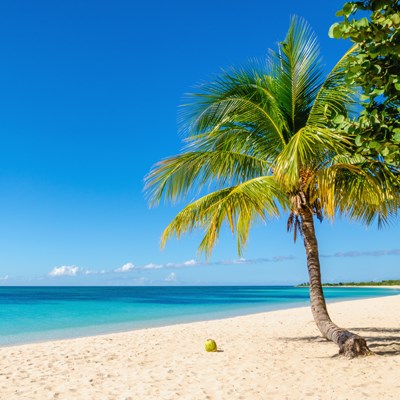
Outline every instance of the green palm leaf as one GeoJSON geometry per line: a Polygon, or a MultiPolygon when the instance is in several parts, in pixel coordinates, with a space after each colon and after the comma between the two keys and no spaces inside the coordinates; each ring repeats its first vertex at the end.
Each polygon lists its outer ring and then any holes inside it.
{"type": "Polygon", "coordinates": [[[400,205],[400,199],[395,177],[385,164],[378,161],[369,161],[360,156],[342,155],[334,158],[332,165],[319,171],[317,175],[318,185],[317,195],[321,202],[327,215],[331,218],[336,214],[347,216],[353,219],[359,220],[368,225],[377,219],[379,226],[395,216],[400,205]]]}
{"type": "Polygon", "coordinates": [[[341,115],[346,116],[354,103],[355,90],[345,82],[345,72],[346,58],[356,50],[356,46],[352,46],[345,54],[332,70],[325,81],[324,81],[315,97],[315,100],[309,112],[307,123],[309,125],[321,128],[325,128],[332,125],[332,121],[336,116],[341,115]]]}
{"type": "Polygon", "coordinates": [[[276,152],[286,143],[283,134],[286,122],[280,113],[279,107],[277,107],[276,100],[270,92],[270,80],[250,67],[248,70],[243,69],[239,70],[232,69],[226,72],[212,83],[201,86],[201,93],[195,94],[190,97],[195,101],[183,107],[180,118],[183,123],[181,128],[188,136],[201,134],[217,127],[224,127],[224,124],[250,127],[255,127],[264,133],[273,144],[271,148],[276,148],[276,152]]]}
{"type": "Polygon", "coordinates": [[[340,60],[324,82],[316,37],[304,20],[294,17],[287,35],[277,52],[270,52],[267,62],[225,71],[214,81],[201,86],[198,93],[190,96],[190,100],[181,110],[181,128],[186,138],[186,146],[182,153],[159,162],[146,178],[146,190],[152,204],[156,204],[163,198],[168,201],[175,201],[192,193],[197,197],[207,190],[212,192],[184,207],[163,233],[163,243],[172,236],[180,237],[184,233],[200,227],[206,232],[199,250],[210,254],[225,220],[236,235],[239,254],[245,244],[253,220],[274,216],[283,211],[290,210],[290,220],[300,226],[299,213],[304,207],[322,218],[323,211],[332,219],[336,212],[370,224],[376,218],[380,224],[396,215],[399,205],[398,177],[383,164],[367,162],[363,157],[350,154],[354,137],[338,130],[332,119],[339,115],[345,115],[352,106],[353,92],[346,85],[343,78],[344,59],[340,60]]]}
{"type": "Polygon", "coordinates": [[[238,234],[238,250],[240,254],[247,240],[251,224],[257,219],[265,220],[279,215],[278,204],[286,208],[288,201],[285,193],[283,193],[274,178],[269,176],[249,180],[239,185],[216,191],[191,203],[180,212],[167,227],[162,236],[162,247],[168,239],[175,235],[178,239],[184,234],[198,228],[204,229],[205,235],[198,250],[205,252],[208,256],[211,252],[224,221],[228,222],[232,232],[238,234]]]}
{"type": "Polygon", "coordinates": [[[173,236],[179,237],[200,227],[205,233],[198,249],[209,257],[225,222],[237,238],[238,254],[242,252],[246,244],[251,226],[257,220],[266,220],[289,210],[287,229],[303,235],[310,281],[310,295],[314,319],[323,336],[336,342],[340,347],[340,352],[353,356],[371,354],[364,339],[335,325],[328,315],[322,289],[317,241],[315,235],[313,215],[322,220],[324,211],[331,219],[337,213],[369,224],[377,219],[380,226],[397,215],[400,204],[398,171],[393,171],[382,162],[353,155],[350,151],[353,147],[353,137],[345,132],[336,131],[341,115],[345,116],[351,106],[353,93],[344,83],[342,60],[333,70],[324,83],[315,36],[303,19],[293,18],[288,34],[277,52],[271,52],[265,67],[230,69],[210,84],[203,85],[199,94],[192,96],[182,115],[187,144],[182,154],[163,161],[155,166],[147,178],[147,189],[153,202],[157,203],[163,197],[168,200],[174,200],[194,189],[201,191],[207,183],[211,192],[186,206],[172,221],[162,235],[162,245],[173,236]]]}
{"type": "Polygon", "coordinates": [[[305,126],[311,106],[320,87],[323,81],[323,72],[316,37],[306,22],[302,19],[297,17],[293,17],[288,33],[284,41],[280,44],[277,52],[271,51],[268,62],[269,74],[274,77],[274,96],[279,103],[280,107],[286,118],[289,126],[289,136],[305,126]]]}
{"type": "Polygon", "coordinates": [[[187,152],[164,160],[158,163],[146,178],[146,185],[145,189],[153,205],[158,204],[163,196],[167,200],[174,201],[187,195],[193,188],[199,193],[205,184],[213,182],[214,186],[219,187],[245,181],[252,178],[268,174],[271,166],[268,162],[250,155],[229,151],[213,150],[215,151],[197,151],[187,152]]]}

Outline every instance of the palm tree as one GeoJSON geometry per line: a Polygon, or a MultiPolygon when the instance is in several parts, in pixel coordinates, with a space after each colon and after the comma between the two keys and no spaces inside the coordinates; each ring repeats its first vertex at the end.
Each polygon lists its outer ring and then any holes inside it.
{"type": "Polygon", "coordinates": [[[310,294],[313,317],[323,336],[339,345],[339,353],[351,357],[370,353],[366,341],[361,337],[337,326],[330,320],[322,290],[318,247],[314,227],[314,216],[321,220],[324,213],[331,220],[335,214],[342,214],[369,224],[377,218],[379,225],[396,213],[399,203],[399,193],[389,167],[379,160],[368,160],[351,152],[352,136],[338,128],[352,102],[353,94],[343,81],[343,64],[341,60],[324,81],[316,37],[304,20],[294,17],[285,40],[279,44],[277,52],[270,51],[266,63],[225,71],[214,82],[202,85],[199,93],[192,95],[182,114],[186,145],[181,154],[166,159],[155,165],[147,177],[146,189],[153,206],[163,198],[171,202],[195,192],[198,197],[179,212],[162,234],[162,245],[173,236],[179,238],[185,233],[201,227],[206,233],[198,249],[209,257],[225,220],[236,237],[239,255],[243,251],[252,223],[258,219],[264,220],[288,212],[287,229],[303,236],[310,283],[310,294]]]}

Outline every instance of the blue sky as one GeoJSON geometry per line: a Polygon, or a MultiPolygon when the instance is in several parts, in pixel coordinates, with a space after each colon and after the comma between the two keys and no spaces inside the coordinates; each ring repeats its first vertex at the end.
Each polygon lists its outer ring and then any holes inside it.
{"type": "MultiPolygon", "coordinates": [[[[179,152],[181,145],[177,132],[177,109],[185,93],[192,91],[196,83],[213,78],[223,67],[242,64],[255,57],[263,57],[268,49],[284,38],[292,14],[305,17],[318,35],[327,70],[332,67],[350,45],[346,42],[329,39],[327,33],[343,1],[301,1],[269,2],[257,0],[152,1],[26,1],[16,0],[0,4],[0,48],[2,56],[0,79],[0,222],[0,285],[92,285],[247,284],[291,284],[307,280],[304,250],[301,240],[295,245],[285,230],[285,216],[267,225],[256,225],[251,233],[249,244],[242,260],[238,259],[234,240],[228,232],[224,232],[210,262],[206,264],[195,254],[201,233],[196,233],[180,241],[171,241],[162,252],[159,247],[159,239],[163,229],[180,206],[163,206],[150,210],[143,194],[143,177],[157,160],[179,152]]],[[[317,226],[324,281],[399,278],[399,223],[380,231],[374,226],[366,228],[354,222],[338,221],[317,226]]]]}

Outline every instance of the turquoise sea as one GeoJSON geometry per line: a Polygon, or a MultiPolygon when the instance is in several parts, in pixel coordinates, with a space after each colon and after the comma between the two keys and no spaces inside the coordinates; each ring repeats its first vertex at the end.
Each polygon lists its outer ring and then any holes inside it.
{"type": "MultiPolygon", "coordinates": [[[[0,346],[66,338],[78,337],[150,327],[169,325],[178,323],[214,319],[260,312],[309,305],[309,289],[284,286],[211,287],[0,287],[0,346]]],[[[328,302],[343,300],[400,294],[400,290],[367,288],[330,288],[323,289],[328,302]]]]}

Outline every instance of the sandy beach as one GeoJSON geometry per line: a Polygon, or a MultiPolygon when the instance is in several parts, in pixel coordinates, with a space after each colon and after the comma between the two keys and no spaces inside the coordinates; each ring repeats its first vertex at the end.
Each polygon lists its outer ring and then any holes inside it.
{"type": "Polygon", "coordinates": [[[331,316],[337,324],[351,329],[367,338],[370,347],[377,355],[351,360],[338,357],[336,345],[321,339],[313,321],[309,308],[290,309],[227,319],[178,325],[100,336],[0,348],[0,399],[121,400],[192,400],[215,399],[221,400],[320,399],[350,400],[373,399],[400,399],[400,295],[388,297],[341,302],[328,305],[331,316]],[[207,338],[215,338],[221,351],[216,353],[205,353],[204,343],[207,338]]]}

